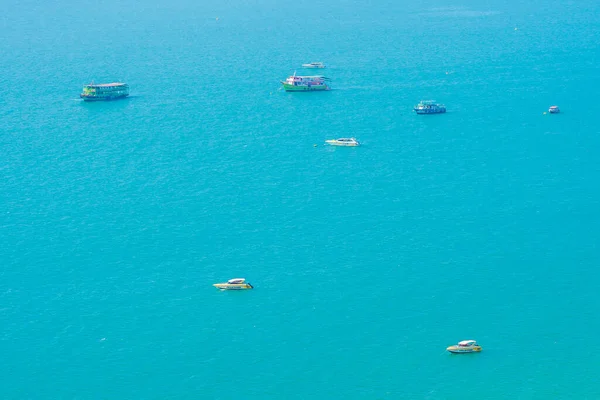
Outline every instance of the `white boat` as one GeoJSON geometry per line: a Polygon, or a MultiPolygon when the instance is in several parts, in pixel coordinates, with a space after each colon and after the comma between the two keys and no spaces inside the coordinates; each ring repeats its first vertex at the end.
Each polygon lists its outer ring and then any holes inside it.
{"type": "Polygon", "coordinates": [[[468,353],[479,352],[483,349],[480,347],[475,340],[464,340],[455,345],[447,347],[447,351],[457,354],[462,353],[468,353]]]}
{"type": "Polygon", "coordinates": [[[549,113],[554,114],[560,113],[560,110],[558,106],[551,106],[548,111],[549,113]]]}
{"type": "Polygon", "coordinates": [[[226,283],[217,283],[212,285],[221,290],[243,290],[252,289],[253,287],[251,284],[246,282],[244,278],[236,278],[228,280],[226,283]]]}
{"type": "Polygon", "coordinates": [[[360,143],[354,138],[340,138],[336,139],[326,140],[325,142],[331,145],[336,146],[340,146],[355,147],[360,145],[360,143]]]}
{"type": "Polygon", "coordinates": [[[305,68],[326,68],[323,62],[312,62],[310,63],[302,64],[302,67],[305,68]]]}

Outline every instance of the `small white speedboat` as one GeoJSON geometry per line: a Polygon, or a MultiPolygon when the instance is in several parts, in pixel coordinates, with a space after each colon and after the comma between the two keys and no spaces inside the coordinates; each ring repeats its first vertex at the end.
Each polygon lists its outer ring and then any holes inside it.
{"type": "Polygon", "coordinates": [[[361,144],[354,138],[337,138],[339,139],[326,140],[325,142],[331,145],[336,146],[342,146],[353,147],[358,146],[361,144]]]}
{"type": "Polygon", "coordinates": [[[251,284],[246,282],[244,278],[236,278],[228,280],[226,283],[217,283],[212,285],[221,290],[243,290],[252,289],[253,287],[251,284]]]}
{"type": "Polygon", "coordinates": [[[447,347],[447,351],[455,354],[466,353],[480,352],[482,349],[482,347],[478,345],[475,340],[464,340],[455,345],[447,347]]]}
{"type": "Polygon", "coordinates": [[[324,63],[320,62],[312,62],[310,63],[302,64],[302,67],[305,68],[317,68],[321,69],[326,67],[325,66],[324,63]]]}
{"type": "Polygon", "coordinates": [[[558,106],[551,106],[548,111],[549,113],[554,114],[560,113],[560,110],[558,106]]]}

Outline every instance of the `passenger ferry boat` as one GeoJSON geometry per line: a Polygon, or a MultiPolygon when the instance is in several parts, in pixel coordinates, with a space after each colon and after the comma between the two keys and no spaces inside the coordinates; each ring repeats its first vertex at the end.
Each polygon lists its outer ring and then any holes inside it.
{"type": "Polygon", "coordinates": [[[338,146],[355,147],[360,145],[360,143],[354,138],[338,138],[340,139],[326,140],[326,144],[327,143],[334,146],[338,146]]]}
{"type": "Polygon", "coordinates": [[[304,68],[315,68],[322,69],[326,67],[323,62],[310,62],[312,63],[302,64],[303,69],[304,68]]]}
{"type": "Polygon", "coordinates": [[[128,84],[122,83],[92,84],[83,86],[83,91],[79,96],[85,101],[105,101],[123,98],[129,96],[129,88],[128,84]]]}
{"type": "Polygon", "coordinates": [[[226,283],[221,283],[213,284],[213,286],[221,290],[244,290],[253,289],[253,286],[249,283],[246,282],[244,278],[236,278],[228,280],[226,283]]]}
{"type": "Polygon", "coordinates": [[[330,89],[326,81],[329,81],[329,79],[325,77],[321,76],[297,76],[294,72],[294,75],[290,76],[286,80],[281,82],[285,91],[324,91],[330,89]]]}
{"type": "Polygon", "coordinates": [[[548,111],[549,113],[554,114],[560,113],[560,110],[558,106],[551,106],[548,111]]]}
{"type": "Polygon", "coordinates": [[[456,345],[447,347],[447,351],[455,354],[464,353],[468,353],[479,352],[483,349],[480,347],[475,340],[465,340],[460,342],[456,345]]]}
{"type": "Polygon", "coordinates": [[[446,108],[444,105],[438,104],[433,100],[424,100],[414,107],[414,111],[418,114],[429,114],[444,113],[446,112],[446,108]]]}

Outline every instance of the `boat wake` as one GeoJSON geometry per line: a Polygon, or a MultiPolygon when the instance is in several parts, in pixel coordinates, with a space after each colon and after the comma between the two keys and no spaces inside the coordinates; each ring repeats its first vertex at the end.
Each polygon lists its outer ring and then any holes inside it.
{"type": "MultiPolygon", "coordinates": [[[[362,90],[371,91],[382,90],[382,88],[378,86],[349,86],[341,88],[336,88],[335,90],[343,90],[341,91],[348,90],[362,90]]],[[[335,89],[331,89],[332,90],[334,90],[335,89]]]]}

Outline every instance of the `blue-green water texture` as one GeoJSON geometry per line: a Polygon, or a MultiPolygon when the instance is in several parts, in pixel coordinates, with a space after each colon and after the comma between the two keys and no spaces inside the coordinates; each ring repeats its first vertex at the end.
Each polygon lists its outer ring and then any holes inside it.
{"type": "Polygon", "coordinates": [[[315,400],[458,399],[599,399],[600,263],[600,116],[597,99],[600,88],[600,3],[596,1],[449,1],[333,0],[328,2],[256,0],[53,1],[7,0],[0,22],[0,399],[260,399],[315,400]],[[126,81],[132,92],[127,100],[87,104],[78,98],[83,84],[126,81]],[[331,79],[332,91],[286,94],[279,82],[293,74],[323,73],[331,79]],[[483,347],[481,354],[451,355],[444,349],[464,339],[476,339],[483,347]],[[446,104],[444,115],[416,115],[411,108],[423,98],[446,104]],[[256,287],[250,291],[218,291],[211,284],[244,277],[256,287]],[[326,139],[355,136],[363,146],[347,148],[324,145],[326,139]],[[302,70],[301,63],[324,61],[326,70],[302,70]],[[559,105],[561,114],[546,113],[550,105],[559,105]]]}

